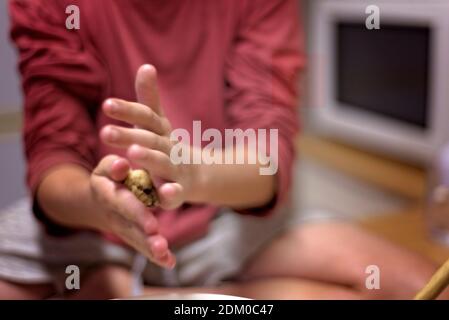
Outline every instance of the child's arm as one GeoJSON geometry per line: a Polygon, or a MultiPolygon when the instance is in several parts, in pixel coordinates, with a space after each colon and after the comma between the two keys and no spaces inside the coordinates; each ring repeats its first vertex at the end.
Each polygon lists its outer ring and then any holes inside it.
{"type": "Polygon", "coordinates": [[[129,164],[127,160],[114,156],[106,156],[99,164],[91,174],[81,167],[69,164],[58,166],[47,173],[38,188],[37,193],[38,202],[46,213],[46,217],[64,226],[83,229],[88,228],[114,234],[158,264],[165,267],[172,267],[175,263],[175,258],[169,250],[167,242],[158,232],[158,224],[150,209],[146,207],[125,188],[121,184],[129,171],[129,164]]]}
{"type": "MultiPolygon", "coordinates": [[[[245,209],[262,207],[269,204],[278,191],[277,187],[278,175],[261,175],[260,170],[262,166],[258,164],[223,164],[181,164],[175,165],[170,157],[173,144],[169,139],[171,128],[168,120],[164,115],[159,103],[155,68],[147,65],[139,69],[136,79],[136,89],[139,103],[130,102],[118,99],[109,99],[103,105],[104,112],[113,119],[124,121],[135,126],[134,128],[127,128],[115,125],[109,125],[103,128],[99,136],[103,142],[114,147],[127,149],[127,155],[131,162],[149,171],[153,176],[168,181],[158,187],[158,192],[160,204],[164,209],[176,208],[185,202],[206,203],[221,206],[228,206],[238,209],[245,209]]],[[[233,149],[224,150],[224,154],[230,152],[244,154],[246,159],[251,151],[247,146],[237,146],[233,149]]],[[[190,147],[191,154],[202,151],[194,147],[190,147]]]]}
{"type": "Polygon", "coordinates": [[[24,140],[27,162],[27,178],[33,203],[34,212],[45,224],[48,230],[58,234],[69,232],[65,227],[80,228],[91,228],[115,233],[131,245],[160,264],[166,266],[172,266],[174,262],[173,258],[167,248],[167,241],[158,234],[157,222],[150,211],[146,208],[127,190],[118,188],[114,181],[118,181],[117,174],[129,168],[128,162],[123,159],[115,163],[111,157],[105,158],[95,169],[98,138],[90,107],[99,103],[108,79],[103,65],[92,48],[85,45],[79,32],[70,32],[63,27],[66,19],[64,1],[29,0],[25,1],[13,0],[8,2],[11,19],[11,36],[17,47],[19,54],[19,63],[24,92],[24,140]]]}

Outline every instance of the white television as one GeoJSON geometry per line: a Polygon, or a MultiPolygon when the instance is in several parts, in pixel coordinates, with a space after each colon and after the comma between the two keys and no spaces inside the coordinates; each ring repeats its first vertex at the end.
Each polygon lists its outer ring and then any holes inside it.
{"type": "Polygon", "coordinates": [[[425,164],[431,161],[437,149],[449,139],[449,0],[380,0],[376,1],[354,0],[314,0],[310,2],[309,45],[310,93],[313,126],[320,134],[413,162],[425,164]],[[365,24],[367,6],[375,4],[380,10],[380,29],[369,30],[365,24]]]}

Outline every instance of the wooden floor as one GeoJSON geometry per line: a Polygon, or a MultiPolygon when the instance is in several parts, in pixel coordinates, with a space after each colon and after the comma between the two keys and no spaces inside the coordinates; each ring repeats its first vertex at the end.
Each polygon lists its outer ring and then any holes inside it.
{"type": "Polygon", "coordinates": [[[431,239],[426,228],[423,202],[427,191],[427,175],[426,168],[413,165],[379,155],[334,141],[330,139],[306,134],[299,137],[297,147],[300,157],[306,157],[378,187],[388,192],[404,197],[408,205],[397,212],[383,212],[372,218],[362,218],[360,225],[386,238],[429,257],[437,263],[442,264],[449,256],[449,246],[442,245],[431,239]]]}
{"type": "Polygon", "coordinates": [[[300,157],[306,157],[333,168],[351,176],[358,178],[368,183],[372,184],[389,192],[403,196],[415,202],[422,201],[426,191],[426,171],[424,168],[376,154],[365,150],[363,150],[328,139],[318,137],[311,135],[303,135],[297,138],[297,149],[300,157]]]}
{"type": "Polygon", "coordinates": [[[416,206],[400,212],[390,213],[377,217],[360,221],[360,225],[386,238],[429,257],[437,263],[441,264],[449,258],[449,247],[438,243],[434,240],[432,240],[426,227],[424,211],[422,207],[416,206]]]}

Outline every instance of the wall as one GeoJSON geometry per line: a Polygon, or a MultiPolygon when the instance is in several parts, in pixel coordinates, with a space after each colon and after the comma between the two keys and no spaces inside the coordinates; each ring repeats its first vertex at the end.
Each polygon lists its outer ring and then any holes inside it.
{"type": "Polygon", "coordinates": [[[8,1],[0,0],[0,68],[1,72],[0,81],[0,113],[15,111],[19,111],[20,109],[22,99],[21,96],[20,85],[16,70],[16,54],[9,41],[9,23],[7,5],[8,1]]]}
{"type": "Polygon", "coordinates": [[[26,194],[26,190],[24,180],[25,170],[21,139],[19,131],[20,117],[20,113],[22,100],[20,84],[16,69],[17,69],[16,54],[9,40],[9,23],[7,5],[8,1],[4,0],[0,0],[0,157],[1,161],[0,172],[0,208],[8,205],[26,194]]]}

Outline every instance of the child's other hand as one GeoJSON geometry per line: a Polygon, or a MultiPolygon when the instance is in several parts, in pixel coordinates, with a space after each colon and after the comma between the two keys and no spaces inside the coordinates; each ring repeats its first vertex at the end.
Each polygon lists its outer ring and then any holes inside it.
{"type": "Polygon", "coordinates": [[[159,233],[157,220],[149,208],[143,205],[121,182],[125,179],[130,168],[129,162],[125,159],[115,156],[110,155],[102,159],[91,175],[90,182],[91,191],[97,207],[99,216],[99,229],[106,232],[111,232],[119,237],[132,247],[143,254],[155,263],[163,267],[172,268],[175,264],[175,256],[169,251],[167,240],[159,233]]]}
{"type": "Polygon", "coordinates": [[[128,128],[112,125],[105,126],[101,131],[100,136],[103,142],[111,146],[127,149],[127,156],[134,163],[150,172],[153,178],[158,178],[164,181],[157,189],[160,205],[163,209],[171,209],[179,207],[183,202],[193,199],[198,179],[195,165],[174,165],[170,159],[170,152],[173,144],[170,140],[171,126],[169,121],[164,115],[160,104],[156,78],[156,70],[151,65],[144,65],[138,71],[135,84],[138,102],[130,102],[118,99],[107,99],[103,105],[104,113],[114,119],[123,121],[134,126],[134,128],[128,128]]]}

